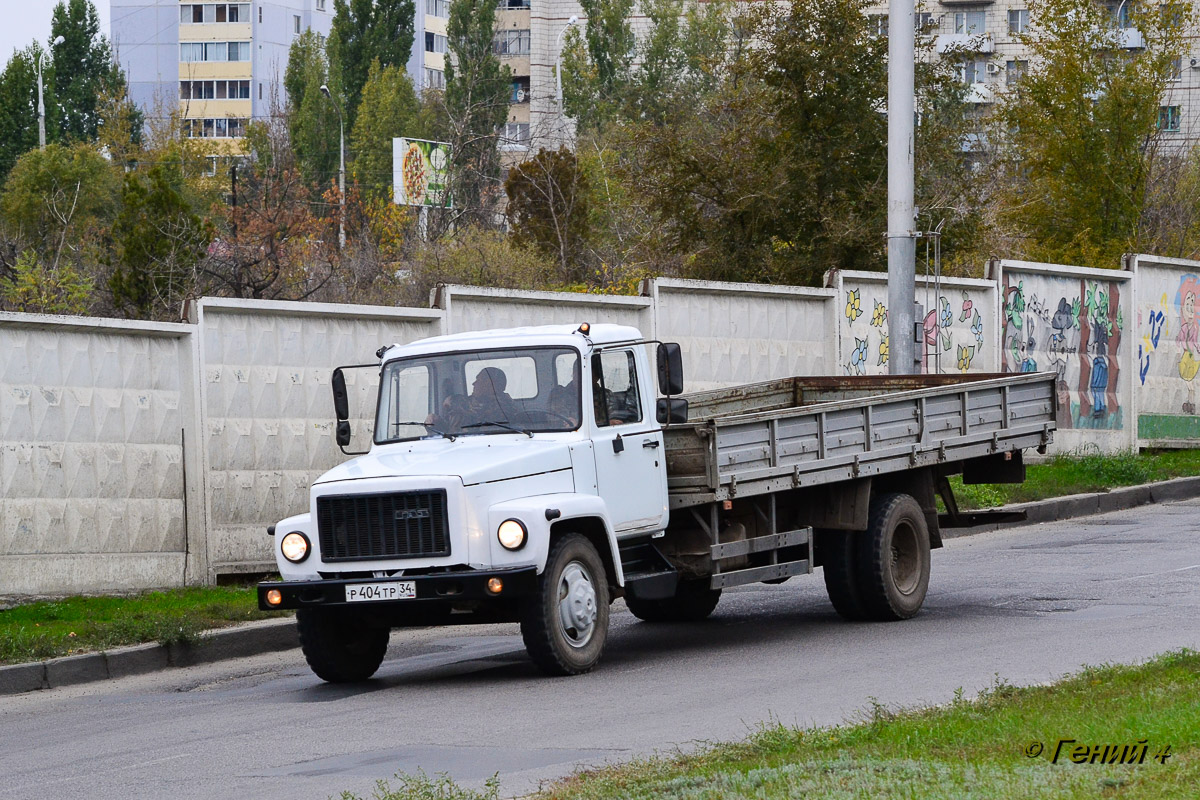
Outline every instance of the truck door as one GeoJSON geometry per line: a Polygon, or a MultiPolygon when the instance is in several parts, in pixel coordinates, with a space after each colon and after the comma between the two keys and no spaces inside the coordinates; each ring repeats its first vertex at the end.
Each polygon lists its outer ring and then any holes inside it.
{"type": "Polygon", "coordinates": [[[666,476],[662,434],[640,384],[635,353],[632,348],[601,351],[591,356],[591,403],[584,402],[591,410],[598,490],[606,502],[612,524],[618,532],[664,526],[667,512],[666,476]]]}

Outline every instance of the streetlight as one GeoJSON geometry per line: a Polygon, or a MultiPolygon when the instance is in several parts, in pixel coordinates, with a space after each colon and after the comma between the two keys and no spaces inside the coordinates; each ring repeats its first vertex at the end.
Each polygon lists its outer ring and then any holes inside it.
{"type": "MultiPolygon", "coordinates": [[[[44,150],[46,145],[45,116],[43,81],[43,62],[48,51],[39,51],[37,62],[38,104],[39,144],[40,149],[44,150]]],[[[65,41],[64,37],[60,35],[54,39],[51,47],[56,47],[65,41]]]]}
{"type": "Polygon", "coordinates": [[[345,245],[345,188],[344,184],[345,172],[344,121],[340,107],[333,98],[327,85],[322,84],[319,89],[325,97],[331,100],[339,117],[340,139],[339,170],[339,249],[344,249],[345,245]]]}
{"type": "Polygon", "coordinates": [[[569,28],[577,24],[579,20],[577,15],[572,15],[568,20],[566,26],[560,30],[556,40],[556,89],[557,107],[560,117],[563,113],[563,95],[561,74],[562,68],[561,62],[562,52],[562,41],[563,37],[569,28]]]}

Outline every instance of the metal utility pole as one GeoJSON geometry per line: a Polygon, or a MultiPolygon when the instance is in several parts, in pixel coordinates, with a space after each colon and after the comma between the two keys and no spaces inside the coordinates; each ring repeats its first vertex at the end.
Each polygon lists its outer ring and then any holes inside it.
{"type": "Polygon", "coordinates": [[[887,218],[889,374],[915,374],[915,258],[916,254],[914,196],[915,35],[914,22],[914,0],[890,0],[888,32],[888,181],[887,218]]]}
{"type": "Polygon", "coordinates": [[[344,120],[340,104],[333,98],[327,85],[322,84],[319,89],[325,97],[331,100],[339,117],[339,230],[338,234],[339,240],[339,250],[344,250],[345,246],[345,149],[344,120]]]}

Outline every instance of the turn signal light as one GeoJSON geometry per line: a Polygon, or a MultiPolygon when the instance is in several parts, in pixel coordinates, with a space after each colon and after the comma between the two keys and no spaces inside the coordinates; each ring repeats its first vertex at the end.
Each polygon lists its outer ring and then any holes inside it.
{"type": "Polygon", "coordinates": [[[280,605],[282,601],[282,595],[280,591],[276,589],[270,589],[266,594],[266,600],[268,604],[273,606],[280,605]]]}
{"type": "Polygon", "coordinates": [[[501,578],[497,577],[493,577],[487,580],[487,590],[493,594],[500,594],[503,589],[503,582],[501,578]]]}

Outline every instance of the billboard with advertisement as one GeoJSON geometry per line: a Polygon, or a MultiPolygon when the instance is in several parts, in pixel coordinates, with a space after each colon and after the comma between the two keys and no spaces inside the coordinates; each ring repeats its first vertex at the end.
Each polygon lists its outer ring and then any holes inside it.
{"type": "Polygon", "coordinates": [[[450,146],[445,143],[403,138],[393,138],[393,168],[394,202],[401,205],[436,207],[453,207],[448,191],[448,171],[450,163],[450,146]]]}

